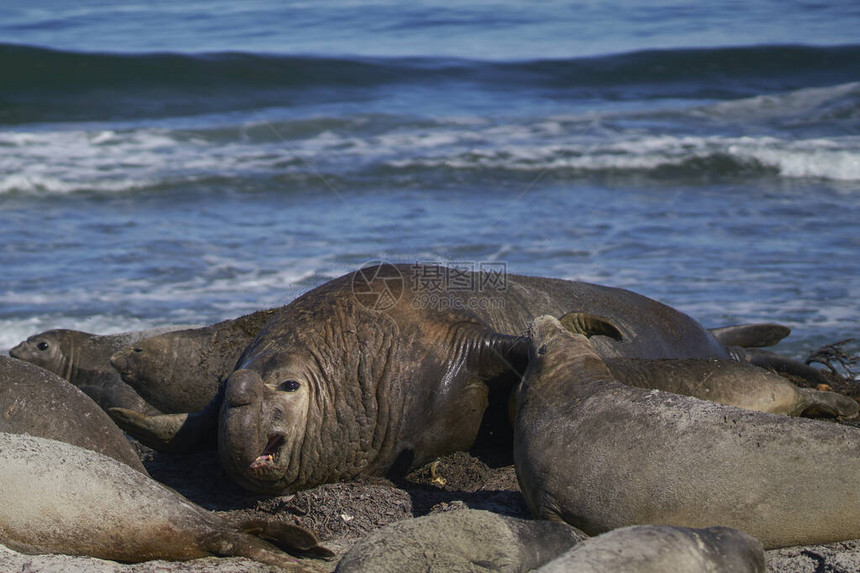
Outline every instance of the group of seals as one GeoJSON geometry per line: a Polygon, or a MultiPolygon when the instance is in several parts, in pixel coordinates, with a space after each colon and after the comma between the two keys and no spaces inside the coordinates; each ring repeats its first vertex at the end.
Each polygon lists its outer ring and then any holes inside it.
{"type": "Polygon", "coordinates": [[[90,556],[120,561],[135,562],[157,559],[185,560],[208,556],[241,556],[289,570],[301,570],[298,561],[281,549],[325,552],[311,533],[297,526],[256,520],[235,524],[190,502],[175,492],[122,463],[98,453],[58,441],[26,435],[0,433],[0,507],[0,543],[14,550],[26,553],[59,553],[90,556]]]}
{"type": "Polygon", "coordinates": [[[590,339],[567,330],[556,318],[547,316],[536,319],[531,329],[529,366],[518,392],[514,446],[515,465],[522,491],[535,517],[566,521],[591,535],[630,525],[653,523],[693,527],[718,524],[738,528],[756,537],[767,548],[837,541],[860,538],[860,429],[850,426],[750,411],[659,391],[630,387],[616,381],[597,349],[599,334],[590,339]]]}
{"type": "Polygon", "coordinates": [[[36,334],[9,350],[10,356],[30,362],[61,376],[80,388],[106,410],[116,407],[136,411],[147,415],[195,411],[203,408],[216,395],[219,385],[233,369],[239,356],[277,309],[269,309],[203,327],[169,326],[110,335],[99,335],[68,329],[55,329],[36,334]]]}
{"type": "MultiPolygon", "coordinates": [[[[507,396],[528,363],[528,340],[523,337],[532,319],[542,314],[605,317],[612,325],[612,336],[596,337],[593,343],[601,358],[729,359],[743,353],[743,348],[726,348],[708,331],[684,313],[627,290],[564,280],[507,275],[503,287],[433,291],[423,279],[454,271],[442,267],[384,264],[339,277],[297,298],[274,314],[247,348],[218,395],[203,411],[187,415],[149,417],[114,409],[111,413],[125,430],[155,448],[180,450],[217,435],[220,457],[228,473],[242,486],[261,493],[278,494],[360,476],[400,473],[449,452],[470,448],[478,437],[489,402],[500,402],[487,413],[503,419],[507,396]]],[[[470,285],[483,284],[486,276],[476,273],[459,273],[470,285]]],[[[494,432],[502,432],[500,424],[484,424],[494,432]]]]}
{"type": "Polygon", "coordinates": [[[119,373],[110,364],[110,355],[143,338],[168,332],[170,327],[161,328],[110,335],[97,335],[81,331],[66,329],[49,330],[32,336],[9,351],[10,356],[35,364],[64,378],[79,388],[103,408],[120,407],[148,414],[157,414],[161,411],[148,403],[130,386],[123,381],[119,373]]]}
{"type": "MultiPolygon", "coordinates": [[[[156,415],[142,408],[109,407],[114,419],[134,436],[154,447],[179,450],[217,439],[220,459],[233,480],[255,492],[278,494],[362,476],[399,474],[448,452],[469,449],[479,437],[501,434],[508,394],[529,367],[518,398],[515,438],[522,488],[536,516],[563,519],[591,533],[651,521],[696,527],[718,523],[751,529],[768,546],[860,537],[856,516],[860,504],[833,475],[856,475],[856,436],[848,433],[849,446],[833,446],[834,432],[821,426],[800,426],[787,438],[774,438],[783,420],[633,386],[655,387],[772,412],[856,416],[857,404],[826,393],[800,390],[745,363],[783,366],[803,374],[803,366],[756,349],[779,340],[786,330],[773,324],[707,330],[683,313],[627,290],[562,280],[506,275],[503,285],[483,288],[485,275],[457,272],[472,288],[438,290],[424,279],[453,271],[438,267],[383,264],[332,280],[281,308],[199,329],[142,337],[126,349],[111,348],[111,363],[152,402],[166,412],[180,405],[192,410],[214,395],[199,412],[156,415]],[[847,495],[848,511],[827,525],[819,509],[802,500],[793,511],[790,496],[803,494],[800,478],[784,478],[775,498],[766,500],[760,487],[731,497],[723,489],[741,488],[746,481],[784,469],[782,456],[800,455],[805,447],[824,445],[838,460],[800,464],[804,478],[821,477],[833,492],[828,500],[847,495]],[[718,466],[701,478],[685,454],[710,449],[718,463],[744,465],[734,482],[718,466]],[[586,455],[564,456],[563,447],[582,440],[580,432],[600,434],[585,446],[586,455]],[[565,355],[547,367],[548,340],[565,336],[565,355]],[[568,334],[559,321],[536,320],[530,337],[525,335],[534,318],[546,314],[561,317],[568,329],[595,335],[590,341],[568,334]],[[570,515],[584,489],[606,506],[582,505],[585,515],[570,515]],[[755,464],[747,430],[772,462],[755,464]],[[757,395],[737,391],[752,376],[764,377],[757,395]],[[617,456],[630,467],[610,473],[605,455],[617,456]],[[629,391],[643,404],[659,403],[654,412],[628,406],[629,391]],[[541,412],[544,386],[559,399],[541,412]],[[593,399],[602,410],[570,411],[593,399]],[[576,462],[595,473],[573,478],[576,462]],[[641,453],[665,460],[652,470],[641,453]],[[712,447],[705,434],[713,430],[724,441],[712,447]],[[676,475],[664,472],[676,458],[683,469],[676,475]],[[745,516],[759,505],[764,505],[763,517],[745,516]],[[551,428],[575,429],[576,440],[551,428]],[[806,512],[794,531],[794,512],[806,512]],[[692,420],[702,419],[703,431],[693,429],[692,420]],[[703,514],[715,521],[700,522],[694,517],[703,514]],[[647,434],[644,444],[632,439],[647,434]],[[721,492],[710,498],[708,487],[721,492]]],[[[62,353],[61,371],[72,378],[81,371],[83,342],[62,353]]],[[[234,537],[219,525],[210,531],[190,517],[192,525],[181,534],[203,531],[221,544],[234,537]]],[[[184,553],[160,545],[167,555],[213,554],[225,550],[199,542],[184,553]]],[[[242,538],[242,551],[276,561],[268,548],[242,538]]],[[[77,543],[64,536],[49,551],[77,543]]],[[[32,542],[14,538],[11,546],[26,547],[32,542]]]]}

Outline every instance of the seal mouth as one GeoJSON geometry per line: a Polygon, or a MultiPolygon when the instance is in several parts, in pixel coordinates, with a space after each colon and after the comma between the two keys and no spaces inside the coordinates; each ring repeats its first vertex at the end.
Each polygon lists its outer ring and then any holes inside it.
{"type": "Polygon", "coordinates": [[[249,469],[260,477],[262,477],[262,474],[271,473],[275,468],[275,456],[278,452],[285,439],[284,433],[279,432],[269,434],[267,443],[261,454],[250,464],[249,469]]]}

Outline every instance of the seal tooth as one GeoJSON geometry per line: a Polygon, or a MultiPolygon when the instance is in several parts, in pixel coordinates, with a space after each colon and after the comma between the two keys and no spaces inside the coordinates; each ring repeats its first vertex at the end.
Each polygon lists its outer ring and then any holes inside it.
{"type": "Polygon", "coordinates": [[[270,454],[262,454],[255,459],[250,465],[250,469],[254,470],[261,469],[268,466],[273,463],[274,457],[270,454]]]}
{"type": "Polygon", "coordinates": [[[284,434],[279,432],[275,432],[270,434],[269,434],[267,443],[261,454],[250,464],[250,469],[258,469],[274,464],[274,457],[285,438],[284,434]]]}

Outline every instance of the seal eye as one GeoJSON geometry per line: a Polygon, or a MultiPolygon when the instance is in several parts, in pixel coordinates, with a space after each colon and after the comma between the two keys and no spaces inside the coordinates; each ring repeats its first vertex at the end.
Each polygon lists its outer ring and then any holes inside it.
{"type": "Polygon", "coordinates": [[[279,385],[279,390],[289,392],[294,392],[298,390],[301,386],[299,382],[295,380],[290,379],[283,382],[279,385]]]}
{"type": "Polygon", "coordinates": [[[48,350],[49,346],[50,345],[46,342],[44,341],[40,341],[36,346],[38,350],[43,351],[48,350]]]}

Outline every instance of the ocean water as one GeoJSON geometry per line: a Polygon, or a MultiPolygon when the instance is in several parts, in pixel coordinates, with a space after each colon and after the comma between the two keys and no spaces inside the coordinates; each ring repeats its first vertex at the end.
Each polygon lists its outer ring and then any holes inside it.
{"type": "Polygon", "coordinates": [[[478,267],[483,263],[504,263],[508,272],[584,280],[629,288],[681,309],[707,326],[773,320],[793,327],[784,351],[800,358],[820,345],[860,335],[860,4],[853,0],[821,2],[561,1],[376,2],[66,2],[3,2],[0,18],[0,352],[40,330],[63,327],[108,333],[174,323],[209,323],[278,304],[369,261],[434,262],[478,267]]]}

